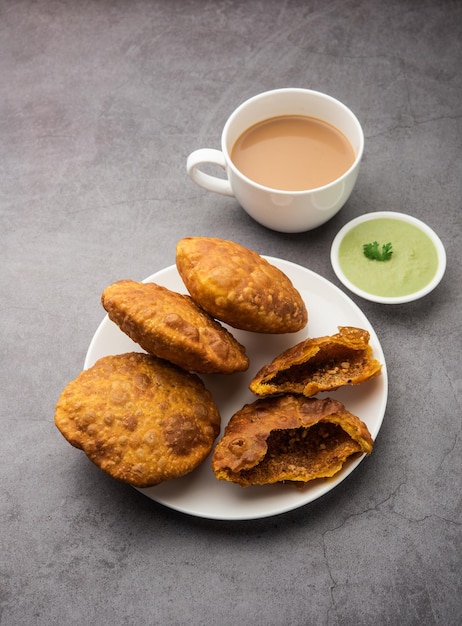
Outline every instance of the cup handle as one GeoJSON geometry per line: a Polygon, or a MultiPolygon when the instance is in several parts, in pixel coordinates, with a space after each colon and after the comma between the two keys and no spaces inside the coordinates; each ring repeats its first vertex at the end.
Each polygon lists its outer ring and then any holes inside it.
{"type": "Polygon", "coordinates": [[[229,196],[234,196],[230,183],[227,179],[222,179],[212,175],[203,172],[198,168],[202,164],[208,164],[217,165],[226,172],[226,165],[223,153],[215,149],[203,148],[195,151],[190,154],[187,160],[187,171],[192,180],[200,186],[208,190],[229,196]]]}

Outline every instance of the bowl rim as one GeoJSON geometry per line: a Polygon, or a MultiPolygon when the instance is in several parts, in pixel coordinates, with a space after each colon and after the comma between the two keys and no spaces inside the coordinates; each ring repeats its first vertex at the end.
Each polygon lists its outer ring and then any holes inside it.
{"type": "Polygon", "coordinates": [[[425,296],[435,289],[442,279],[445,273],[447,260],[445,248],[441,240],[434,230],[421,220],[411,215],[395,211],[375,211],[358,216],[347,223],[342,227],[335,237],[332,243],[330,257],[333,270],[339,280],[353,293],[367,300],[378,303],[385,304],[402,304],[414,301],[425,296]],[[359,288],[346,277],[341,268],[338,258],[339,247],[346,234],[359,224],[369,221],[383,218],[389,218],[398,220],[412,224],[424,232],[432,241],[435,246],[437,253],[438,265],[436,273],[430,282],[419,290],[412,293],[401,296],[381,296],[370,293],[359,288]]]}

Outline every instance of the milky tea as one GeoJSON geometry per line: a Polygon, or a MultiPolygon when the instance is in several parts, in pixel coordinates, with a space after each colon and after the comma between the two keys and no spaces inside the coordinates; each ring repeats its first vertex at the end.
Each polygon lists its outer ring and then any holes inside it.
{"type": "Polygon", "coordinates": [[[233,146],[231,153],[231,159],[237,168],[248,178],[266,187],[288,191],[299,191],[313,189],[323,186],[337,179],[350,169],[355,160],[355,154],[349,141],[339,130],[327,122],[311,117],[299,115],[287,115],[274,117],[255,124],[242,133],[233,146]]]}

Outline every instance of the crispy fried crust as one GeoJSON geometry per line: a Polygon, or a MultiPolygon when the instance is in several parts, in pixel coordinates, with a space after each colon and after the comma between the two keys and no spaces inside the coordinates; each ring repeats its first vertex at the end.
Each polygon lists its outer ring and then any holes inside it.
{"type": "Polygon", "coordinates": [[[189,296],[177,293],[154,283],[142,283],[129,280],[121,280],[107,287],[102,294],[102,303],[110,318],[114,322],[134,341],[140,345],[146,352],[167,360],[187,370],[202,373],[229,373],[246,370],[250,364],[244,348],[225,328],[197,306],[189,296]]]}
{"type": "Polygon", "coordinates": [[[299,293],[285,274],[256,253],[234,242],[216,238],[194,237],[181,239],[178,243],[176,250],[176,262],[178,270],[193,300],[214,317],[236,328],[254,332],[271,333],[287,333],[299,331],[307,324],[308,316],[305,305],[299,293]]]}
{"type": "Polygon", "coordinates": [[[365,330],[352,327],[339,327],[339,334],[317,338],[309,338],[286,350],[258,372],[248,386],[256,395],[263,396],[271,394],[290,392],[302,394],[308,397],[323,391],[331,391],[346,385],[356,385],[380,374],[382,365],[372,357],[372,349],[369,343],[369,333],[365,330]]]}
{"type": "Polygon", "coordinates": [[[331,477],[337,473],[350,456],[362,453],[371,454],[373,441],[366,425],[356,416],[348,412],[340,402],[332,399],[318,399],[288,394],[280,396],[261,399],[245,406],[232,417],[225,430],[224,436],[217,444],[212,459],[213,471],[218,479],[237,483],[243,486],[270,484],[287,481],[302,484],[317,478],[331,477]]]}
{"type": "Polygon", "coordinates": [[[96,465],[115,478],[137,487],[147,487],[189,473],[207,457],[220,430],[220,415],[211,395],[199,377],[150,355],[135,353],[103,357],[91,368],[84,371],[65,387],[57,403],[55,414],[55,424],[66,439],[75,447],[83,450],[96,465]]]}

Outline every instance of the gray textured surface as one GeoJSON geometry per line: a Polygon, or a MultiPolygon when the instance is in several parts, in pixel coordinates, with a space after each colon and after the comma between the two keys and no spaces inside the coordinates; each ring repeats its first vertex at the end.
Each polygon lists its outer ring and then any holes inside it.
{"type": "Polygon", "coordinates": [[[333,1],[240,1],[8,0],[0,2],[0,180],[1,294],[0,593],[2,626],[110,624],[341,626],[356,624],[457,625],[462,619],[461,548],[461,357],[462,3],[455,0],[333,1]],[[327,254],[335,233],[348,220],[368,210],[402,210],[422,219],[437,230],[448,251],[448,272],[437,290],[420,303],[388,308],[356,299],[378,332],[389,366],[391,397],[373,455],[338,488],[316,502],[282,516],[250,522],[221,522],[200,519],[173,512],[107,477],[62,438],[53,425],[54,405],[64,385],[80,372],[88,344],[103,315],[99,300],[103,287],[124,276],[139,280],[174,262],[175,242],[186,235],[210,235],[233,239],[264,253],[301,263],[337,284],[327,254]],[[246,98],[266,89],[297,85],[327,92],[348,104],[360,118],[366,135],[365,156],[357,187],[347,205],[330,223],[311,233],[284,236],[254,224],[230,199],[205,192],[191,182],[185,172],[186,155],[198,147],[219,147],[220,130],[229,113],[246,98]]]}

